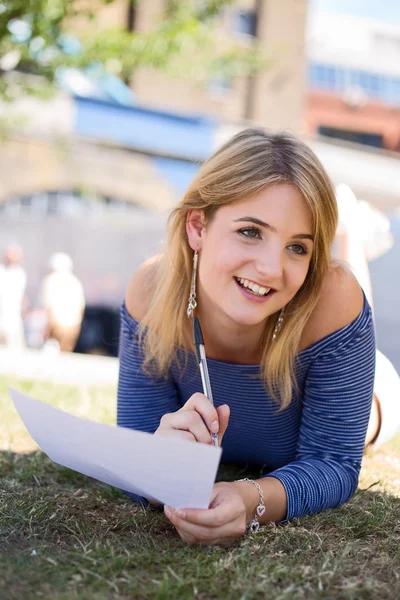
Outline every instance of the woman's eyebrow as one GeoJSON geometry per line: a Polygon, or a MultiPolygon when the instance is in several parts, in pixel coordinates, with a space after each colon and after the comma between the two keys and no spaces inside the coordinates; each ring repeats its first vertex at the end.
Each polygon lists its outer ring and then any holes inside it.
{"type": "Polygon", "coordinates": [[[255,217],[247,216],[234,220],[236,221],[233,222],[251,222],[276,233],[277,232],[276,228],[270,225],[255,217]]]}
{"type": "MultiPolygon", "coordinates": [[[[255,217],[247,216],[234,220],[234,222],[250,222],[260,226],[273,232],[277,234],[277,229],[271,225],[255,217]]],[[[308,239],[314,242],[314,236],[310,234],[300,233],[302,234],[296,234],[292,237],[295,239],[308,239]]]]}
{"type": "Polygon", "coordinates": [[[314,242],[314,236],[310,234],[297,234],[292,237],[295,239],[308,239],[314,242]]]}

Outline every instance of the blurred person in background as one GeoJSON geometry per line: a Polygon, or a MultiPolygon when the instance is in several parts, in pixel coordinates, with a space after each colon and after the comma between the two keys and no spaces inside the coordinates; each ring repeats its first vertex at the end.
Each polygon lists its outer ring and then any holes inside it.
{"type": "Polygon", "coordinates": [[[85,305],[84,291],[81,283],[73,271],[73,261],[66,253],[58,252],[51,256],[49,263],[50,273],[43,279],[41,294],[42,303],[47,313],[48,329],[48,338],[58,342],[60,350],[72,352],[75,347],[80,331],[85,305]]]}
{"type": "Polygon", "coordinates": [[[23,261],[23,248],[19,245],[14,243],[7,246],[4,252],[4,256],[3,263],[0,267],[0,343],[13,348],[22,348],[25,344],[24,339],[23,320],[22,315],[24,306],[25,294],[27,279],[26,273],[22,265],[23,261]]]}

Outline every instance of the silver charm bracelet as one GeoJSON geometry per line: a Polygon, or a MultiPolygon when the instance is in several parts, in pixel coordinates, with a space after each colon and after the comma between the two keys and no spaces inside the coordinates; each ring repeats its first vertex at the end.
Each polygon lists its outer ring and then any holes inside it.
{"type": "Polygon", "coordinates": [[[253,518],[248,525],[249,530],[254,533],[258,532],[260,526],[259,517],[262,517],[266,509],[265,505],[264,496],[261,486],[255,481],[249,478],[244,478],[235,481],[239,482],[244,481],[250,482],[256,487],[259,494],[259,504],[257,505],[255,514],[253,518]]]}

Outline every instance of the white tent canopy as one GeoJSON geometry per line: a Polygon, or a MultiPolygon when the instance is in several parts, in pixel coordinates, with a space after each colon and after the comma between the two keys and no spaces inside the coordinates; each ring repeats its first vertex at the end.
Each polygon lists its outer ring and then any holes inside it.
{"type": "Polygon", "coordinates": [[[346,183],[352,188],[358,198],[363,199],[384,210],[392,210],[400,205],[400,157],[384,151],[365,149],[347,144],[314,140],[307,140],[308,144],[320,159],[335,184],[346,183]]]}

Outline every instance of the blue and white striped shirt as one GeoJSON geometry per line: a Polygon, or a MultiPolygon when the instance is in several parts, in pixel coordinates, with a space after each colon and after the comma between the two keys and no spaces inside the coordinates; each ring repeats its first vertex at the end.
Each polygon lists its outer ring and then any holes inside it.
{"type": "MultiPolygon", "coordinates": [[[[228,404],[231,412],[228,428],[223,439],[222,463],[257,465],[268,475],[279,479],[286,489],[288,501],[287,519],[310,514],[345,503],[356,490],[363,452],[373,393],[375,362],[375,341],[373,320],[370,308],[364,296],[363,310],[352,323],[318,341],[298,354],[296,364],[297,389],[288,408],[278,412],[278,405],[270,398],[259,375],[259,366],[228,363],[207,358],[215,406],[228,404]]],[[[120,364],[118,395],[117,424],[121,426],[152,433],[158,428],[161,417],[165,414],[179,410],[194,392],[202,391],[200,373],[194,354],[182,349],[177,354],[188,362],[183,374],[172,365],[168,379],[148,376],[142,371],[143,354],[138,342],[138,322],[132,318],[124,303],[121,310],[120,364]]]]}

